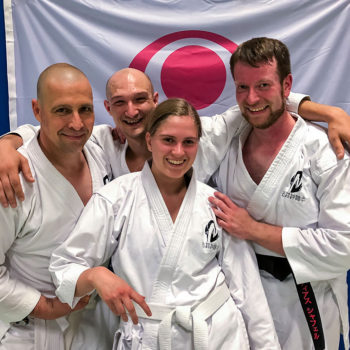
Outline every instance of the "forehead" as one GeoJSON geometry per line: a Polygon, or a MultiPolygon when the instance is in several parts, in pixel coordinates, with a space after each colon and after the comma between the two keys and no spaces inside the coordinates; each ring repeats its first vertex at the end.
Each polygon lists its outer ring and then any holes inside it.
{"type": "Polygon", "coordinates": [[[109,90],[111,98],[119,96],[120,97],[125,97],[132,96],[136,94],[141,93],[151,94],[151,86],[149,81],[146,77],[141,74],[124,73],[116,76],[112,77],[109,85],[109,90]]]}
{"type": "Polygon", "coordinates": [[[250,82],[264,80],[279,80],[276,62],[274,58],[273,60],[266,63],[260,63],[256,68],[244,62],[238,61],[234,67],[234,75],[235,83],[250,82]]]}
{"type": "Polygon", "coordinates": [[[178,116],[170,115],[165,119],[161,122],[158,128],[155,133],[160,134],[173,135],[177,137],[198,137],[198,128],[196,124],[193,116],[178,116]]]}
{"type": "Polygon", "coordinates": [[[83,104],[93,104],[93,97],[92,90],[90,84],[87,79],[83,78],[75,80],[59,79],[48,79],[45,83],[45,88],[41,102],[47,105],[68,104],[72,105],[83,104]]]}

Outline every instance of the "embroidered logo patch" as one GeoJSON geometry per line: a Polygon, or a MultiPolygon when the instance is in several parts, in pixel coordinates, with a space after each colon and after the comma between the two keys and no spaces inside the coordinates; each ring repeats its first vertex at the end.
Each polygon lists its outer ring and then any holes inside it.
{"type": "Polygon", "coordinates": [[[295,193],[299,192],[302,188],[302,178],[303,172],[301,171],[297,171],[295,175],[293,175],[290,181],[290,185],[288,191],[283,191],[282,193],[282,197],[285,198],[295,200],[301,202],[305,201],[305,197],[295,193]]]}
{"type": "Polygon", "coordinates": [[[103,179],[103,181],[104,185],[105,185],[110,182],[109,177],[108,179],[108,175],[105,175],[103,179]]]}
{"type": "Polygon", "coordinates": [[[203,248],[205,248],[211,250],[215,250],[218,248],[218,244],[215,242],[217,241],[219,237],[219,232],[218,234],[217,229],[214,221],[212,220],[210,220],[206,226],[205,229],[205,234],[203,238],[203,244],[202,242],[203,248]]]}
{"type": "Polygon", "coordinates": [[[302,181],[301,183],[302,175],[302,171],[297,171],[295,175],[291,178],[290,185],[290,191],[291,193],[298,192],[301,190],[302,186],[302,181]]]}

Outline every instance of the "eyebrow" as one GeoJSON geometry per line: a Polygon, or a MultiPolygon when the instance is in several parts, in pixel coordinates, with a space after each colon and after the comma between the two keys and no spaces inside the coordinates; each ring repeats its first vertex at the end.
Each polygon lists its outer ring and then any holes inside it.
{"type": "MultiPolygon", "coordinates": [[[[131,96],[133,97],[144,96],[148,96],[149,94],[149,92],[145,91],[140,91],[138,92],[132,93],[131,96]]],[[[110,98],[111,101],[117,99],[125,99],[125,98],[130,96],[131,95],[124,96],[126,95],[115,95],[110,98]]]]}
{"type": "MultiPolygon", "coordinates": [[[[159,136],[164,137],[171,137],[176,138],[176,137],[175,135],[167,134],[159,134],[159,136]]],[[[190,136],[186,136],[188,137],[184,137],[184,139],[198,139],[198,137],[190,136]]]]}

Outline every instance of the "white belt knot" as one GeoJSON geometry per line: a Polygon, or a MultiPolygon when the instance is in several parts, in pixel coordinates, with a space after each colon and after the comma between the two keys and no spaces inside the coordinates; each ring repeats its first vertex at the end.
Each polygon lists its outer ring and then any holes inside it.
{"type": "Polygon", "coordinates": [[[160,350],[171,350],[171,326],[173,321],[181,326],[188,331],[192,331],[193,335],[194,345],[195,350],[208,350],[208,329],[206,321],[201,317],[201,315],[192,310],[190,306],[178,306],[165,316],[161,322],[159,326],[158,336],[160,348],[160,350]]]}
{"type": "Polygon", "coordinates": [[[160,350],[171,350],[171,340],[172,322],[178,324],[186,330],[193,333],[194,350],[208,350],[208,328],[206,319],[213,315],[230,297],[230,293],[226,284],[224,283],[219,286],[203,301],[194,307],[188,306],[179,306],[173,307],[166,305],[152,304],[151,302],[149,305],[152,311],[152,316],[148,317],[136,303],[135,308],[139,317],[149,319],[158,320],[160,321],[158,333],[158,337],[160,350]]]}
{"type": "Polygon", "coordinates": [[[187,330],[190,331],[192,330],[192,311],[190,306],[177,306],[173,312],[170,314],[174,315],[175,313],[175,322],[180,325],[187,330]]]}

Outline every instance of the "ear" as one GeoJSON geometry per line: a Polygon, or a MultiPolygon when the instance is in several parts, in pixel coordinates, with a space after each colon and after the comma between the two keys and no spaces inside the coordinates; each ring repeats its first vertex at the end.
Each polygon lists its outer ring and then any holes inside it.
{"type": "Polygon", "coordinates": [[[286,78],[283,81],[283,93],[285,98],[287,98],[289,95],[291,91],[292,87],[292,83],[293,79],[291,74],[288,74],[286,78]]]}
{"type": "Polygon", "coordinates": [[[105,108],[110,115],[110,102],[108,100],[104,100],[104,104],[105,108]]]}
{"type": "Polygon", "coordinates": [[[35,117],[38,121],[40,123],[41,123],[41,119],[40,110],[39,101],[36,99],[32,99],[32,107],[33,113],[35,117]]]}
{"type": "Polygon", "coordinates": [[[158,105],[159,96],[158,92],[155,92],[153,95],[153,101],[156,106],[158,105]]]}
{"type": "Polygon", "coordinates": [[[151,140],[151,136],[149,132],[146,132],[145,138],[146,140],[147,149],[151,152],[152,152],[151,140]]]}

